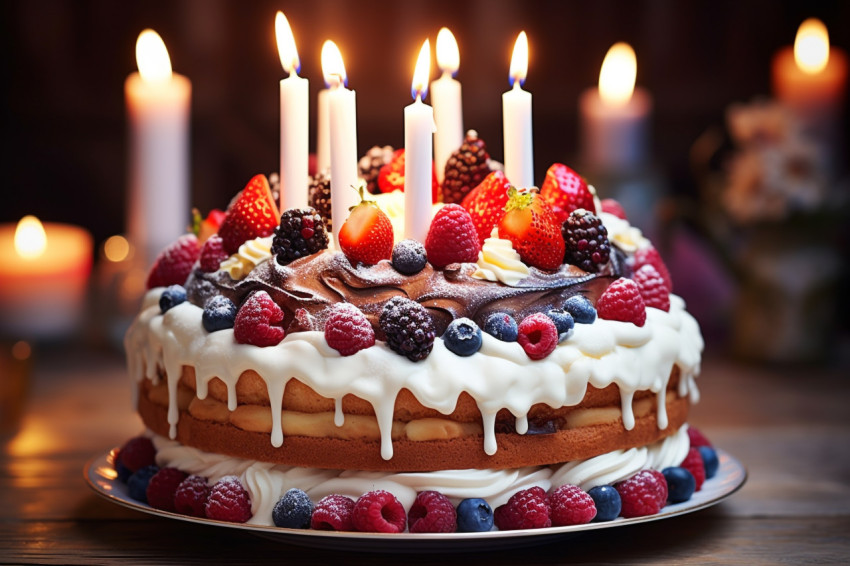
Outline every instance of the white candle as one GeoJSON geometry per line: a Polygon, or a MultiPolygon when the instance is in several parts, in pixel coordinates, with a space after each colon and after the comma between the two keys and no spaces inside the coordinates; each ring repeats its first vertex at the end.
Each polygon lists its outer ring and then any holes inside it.
{"type": "Polygon", "coordinates": [[[508,180],[516,187],[534,187],[532,127],[532,95],[521,88],[527,75],[528,57],[528,41],[524,31],[519,34],[515,43],[510,66],[510,78],[513,88],[503,94],[503,123],[505,174],[508,180]]]}
{"type": "Polygon", "coordinates": [[[432,192],[432,140],[434,129],[434,113],[431,107],[423,103],[422,99],[427,93],[427,88],[430,71],[430,42],[426,39],[420,50],[412,80],[411,93],[414,99],[414,103],[404,108],[405,138],[405,174],[404,181],[405,203],[405,237],[424,243],[426,238],[431,218],[432,192]]]}
{"type": "Polygon", "coordinates": [[[330,166],[330,131],[328,100],[329,89],[326,88],[319,91],[317,98],[317,138],[316,161],[316,172],[320,173],[328,170],[330,166]]]}
{"type": "Polygon", "coordinates": [[[356,107],[355,92],[346,88],[346,73],[340,51],[332,41],[325,41],[322,50],[322,65],[325,82],[331,86],[328,95],[328,108],[330,143],[331,199],[334,237],[338,247],[338,233],[349,213],[349,208],[357,204],[359,199],[356,189],[359,174],[357,152],[356,107]]]}
{"type": "Polygon", "coordinates": [[[125,83],[125,99],[130,128],[130,193],[128,201],[128,233],[132,243],[140,251],[145,262],[149,265],[163,248],[185,231],[190,220],[189,173],[189,124],[191,84],[187,78],[172,72],[169,56],[161,38],[153,30],[145,30],[139,36],[136,46],[136,55],[139,72],[130,74],[125,83]]]}
{"type": "Polygon", "coordinates": [[[601,68],[598,89],[589,89],[582,94],[579,101],[580,119],[582,138],[581,148],[583,162],[590,170],[619,172],[637,169],[646,164],[649,147],[649,126],[648,122],[652,104],[650,95],[643,89],[635,88],[636,68],[636,58],[633,50],[627,43],[617,43],[609,49],[601,68]]]}
{"type": "Polygon", "coordinates": [[[441,77],[431,83],[430,94],[433,107],[436,130],[434,137],[434,157],[438,180],[442,184],[445,172],[445,166],[451,155],[455,151],[462,145],[464,137],[462,111],[461,84],[453,78],[459,67],[459,52],[456,40],[450,31],[444,27],[439,31],[436,42],[437,63],[442,72],[441,77]]]}
{"type": "Polygon", "coordinates": [[[280,210],[306,207],[308,202],[309,124],[309,81],[297,75],[300,68],[300,61],[291,29],[287,20],[282,11],[277,11],[275,21],[276,37],[281,64],[289,76],[280,81],[280,210]]]}

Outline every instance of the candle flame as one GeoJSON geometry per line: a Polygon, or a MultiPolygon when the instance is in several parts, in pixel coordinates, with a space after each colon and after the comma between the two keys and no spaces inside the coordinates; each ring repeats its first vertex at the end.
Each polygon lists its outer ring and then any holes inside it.
{"type": "Polygon", "coordinates": [[[143,80],[147,82],[160,82],[170,80],[172,73],[171,62],[163,40],[156,32],[150,29],[146,29],[140,33],[136,45],[136,57],[138,69],[143,80]]]}
{"type": "Polygon", "coordinates": [[[526,78],[528,66],[528,42],[526,33],[522,30],[516,40],[513,51],[510,66],[509,75],[512,86],[518,82],[520,85],[524,84],[526,78]]]}
{"type": "Polygon", "coordinates": [[[798,29],[794,45],[794,57],[799,68],[807,74],[816,74],[822,71],[827,65],[829,58],[829,39],[827,29],[823,22],[815,18],[809,18],[802,23],[798,29]]]}
{"type": "Polygon", "coordinates": [[[430,40],[426,38],[420,50],[415,67],[411,87],[411,94],[414,99],[422,99],[426,97],[428,86],[428,81],[430,74],[430,40]]]}
{"type": "Polygon", "coordinates": [[[28,260],[36,259],[45,253],[47,242],[47,237],[43,225],[35,216],[27,215],[20,220],[16,228],[14,238],[14,247],[19,256],[28,260]]]}
{"type": "Polygon", "coordinates": [[[275,19],[275,25],[276,39],[280,60],[284,70],[289,74],[297,74],[300,70],[300,60],[291,28],[287,19],[282,11],[277,11],[275,19]]]}
{"type": "Polygon", "coordinates": [[[339,49],[334,42],[330,40],[326,40],[323,45],[321,55],[322,66],[325,83],[329,86],[338,86],[340,85],[347,86],[347,77],[342,57],[339,49]]]}
{"type": "Polygon", "coordinates": [[[459,49],[455,37],[448,28],[444,27],[439,30],[436,42],[436,53],[437,63],[440,69],[445,73],[455,74],[459,67],[459,49]]]}
{"type": "Polygon", "coordinates": [[[611,47],[604,58],[599,77],[599,88],[600,96],[604,103],[615,106],[625,105],[631,99],[635,87],[636,73],[636,58],[635,53],[631,46],[623,42],[618,42],[611,47]]]}

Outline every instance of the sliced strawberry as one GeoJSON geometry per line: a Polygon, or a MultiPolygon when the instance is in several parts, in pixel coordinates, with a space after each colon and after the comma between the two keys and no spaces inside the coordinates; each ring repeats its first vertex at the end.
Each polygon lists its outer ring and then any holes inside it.
{"type": "Polygon", "coordinates": [[[394,240],[392,225],[388,216],[378,207],[376,202],[371,200],[365,200],[365,183],[359,187],[361,202],[352,208],[351,212],[340,230],[338,237],[341,250],[353,266],[359,262],[368,265],[377,264],[381,259],[391,259],[394,240]]]}
{"type": "Polygon", "coordinates": [[[218,232],[223,241],[225,251],[230,254],[236,253],[240,245],[246,241],[261,237],[269,236],[279,223],[280,214],[271,192],[267,178],[260,174],[252,178],[246,186],[228,208],[218,232]]]}
{"type": "Polygon", "coordinates": [[[548,203],[534,190],[518,190],[511,186],[508,192],[509,199],[505,207],[505,212],[498,224],[499,237],[510,241],[524,263],[546,270],[556,270],[562,263],[565,251],[565,244],[561,232],[560,225],[548,203]]]}
{"type": "Polygon", "coordinates": [[[593,195],[584,179],[572,169],[560,163],[555,163],[548,169],[543,183],[540,190],[540,196],[550,204],[558,222],[563,223],[572,211],[579,208],[583,208],[595,214],[596,213],[593,195]]]}
{"type": "Polygon", "coordinates": [[[490,236],[492,229],[504,214],[504,208],[508,201],[508,191],[510,184],[502,171],[494,171],[487,176],[478,186],[468,193],[461,204],[470,214],[478,236],[479,245],[483,245],[485,239],[490,236]]]}
{"type": "MultiPolygon", "coordinates": [[[[382,193],[392,192],[398,190],[404,192],[405,164],[405,150],[402,148],[394,151],[390,162],[381,167],[378,177],[378,187],[382,193]]],[[[439,197],[438,192],[439,187],[436,174],[436,169],[432,161],[432,202],[438,202],[439,197]]]]}

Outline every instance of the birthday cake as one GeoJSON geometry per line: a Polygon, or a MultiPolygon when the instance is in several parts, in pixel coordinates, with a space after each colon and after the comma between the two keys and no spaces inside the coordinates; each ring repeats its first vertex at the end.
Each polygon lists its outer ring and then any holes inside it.
{"type": "Polygon", "coordinates": [[[127,443],[115,457],[116,468],[138,497],[157,507],[218,519],[282,526],[385,531],[486,530],[494,524],[501,529],[538,527],[658,512],[673,492],[666,470],[689,467],[691,479],[704,471],[686,422],[690,403],[699,397],[695,384],[703,344],[698,326],[676,294],[660,255],[613,200],[602,202],[580,176],[561,163],[551,166],[540,189],[515,189],[488,158],[482,142],[472,133],[450,160],[440,198],[435,178],[431,225],[424,243],[402,238],[403,154],[378,147],[361,161],[361,201],[345,219],[331,219],[327,177],[314,177],[310,191],[311,207],[278,211],[274,184],[256,175],[223,212],[214,212],[161,253],[151,271],[142,309],[125,337],[129,371],[134,380],[138,411],[149,431],[127,443]],[[330,222],[341,224],[336,242],[329,231],[330,222]],[[517,512],[538,505],[538,513],[517,512]]]}

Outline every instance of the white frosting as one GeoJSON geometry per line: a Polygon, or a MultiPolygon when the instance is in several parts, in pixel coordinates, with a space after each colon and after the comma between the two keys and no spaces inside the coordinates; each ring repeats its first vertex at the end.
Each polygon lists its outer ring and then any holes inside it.
{"type": "Polygon", "coordinates": [[[608,232],[608,237],[611,242],[616,244],[622,250],[630,253],[642,248],[650,247],[651,243],[642,233],[640,229],[633,226],[627,221],[607,212],[601,212],[601,208],[596,208],[600,211],[598,215],[608,232]]]}
{"type": "Polygon", "coordinates": [[[477,262],[478,269],[472,274],[474,278],[491,281],[497,281],[509,286],[515,286],[529,274],[529,268],[521,261],[519,253],[515,251],[510,240],[498,238],[498,229],[494,227],[490,237],[486,238],[477,262]]]}
{"type": "Polygon", "coordinates": [[[240,246],[236,254],[232,255],[221,263],[220,269],[228,272],[232,279],[239,280],[246,276],[260,263],[271,257],[271,248],[273,237],[270,236],[266,237],[262,237],[246,241],[240,246]]]}

